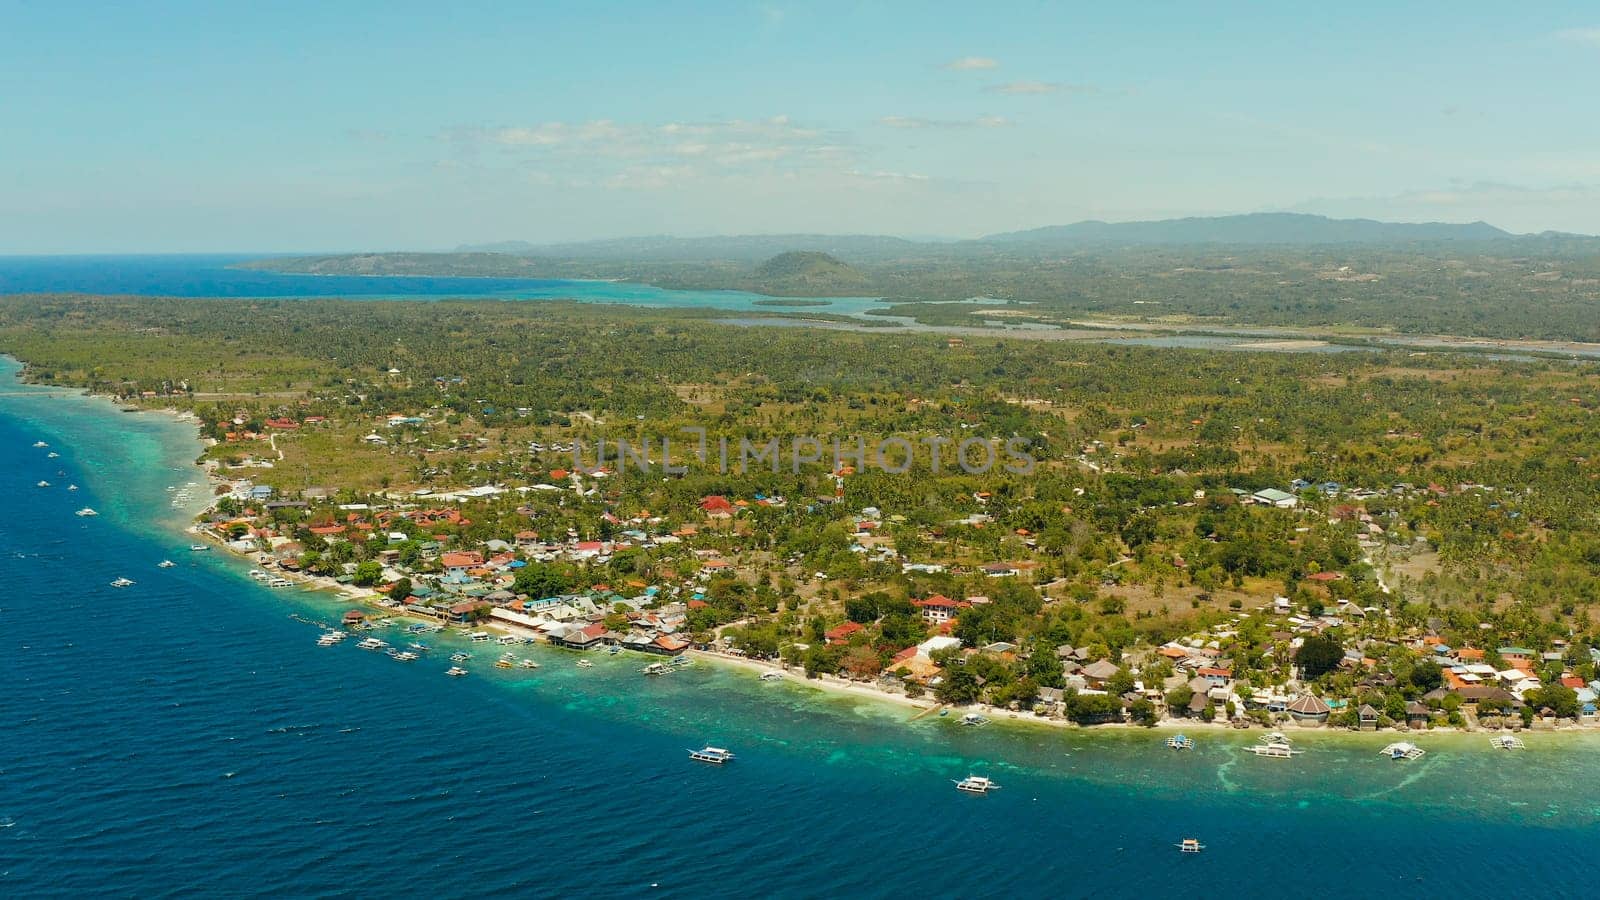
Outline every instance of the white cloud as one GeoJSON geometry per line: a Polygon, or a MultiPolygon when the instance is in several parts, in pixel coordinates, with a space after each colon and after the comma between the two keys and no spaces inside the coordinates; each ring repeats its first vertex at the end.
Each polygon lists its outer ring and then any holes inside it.
{"type": "Polygon", "coordinates": [[[1013,95],[1027,95],[1053,93],[1059,89],[1059,84],[1037,81],[1021,81],[987,87],[990,92],[1013,95]]]}
{"type": "Polygon", "coordinates": [[[1000,67],[998,61],[992,58],[976,56],[965,56],[943,64],[943,68],[955,71],[967,71],[990,70],[1000,67]]]}
{"type": "Polygon", "coordinates": [[[993,128],[1004,127],[1012,124],[1010,120],[1002,116],[992,115],[983,115],[972,119],[954,120],[946,120],[894,115],[880,117],[878,124],[886,127],[900,129],[949,128],[993,128]]]}
{"type": "Polygon", "coordinates": [[[883,171],[867,171],[853,170],[846,173],[849,177],[870,181],[903,183],[912,182],[927,182],[931,177],[924,174],[883,171]]]}
{"type": "Polygon", "coordinates": [[[1039,95],[1059,92],[1078,93],[1093,93],[1099,91],[1095,86],[1086,84],[1067,84],[1063,83],[1027,80],[989,86],[985,90],[994,93],[1010,95],[1039,95]]]}
{"type": "Polygon", "coordinates": [[[1556,37],[1561,40],[1600,47],[1600,27],[1587,27],[1566,29],[1556,33],[1556,37]]]}
{"type": "Polygon", "coordinates": [[[852,160],[858,153],[846,137],[797,124],[784,115],[764,119],[652,123],[628,123],[602,119],[571,123],[558,121],[486,128],[457,128],[441,136],[455,146],[458,157],[488,163],[492,157],[515,167],[531,167],[560,174],[568,183],[598,184],[613,188],[664,188],[691,178],[759,174],[775,174],[824,168],[852,160]]]}

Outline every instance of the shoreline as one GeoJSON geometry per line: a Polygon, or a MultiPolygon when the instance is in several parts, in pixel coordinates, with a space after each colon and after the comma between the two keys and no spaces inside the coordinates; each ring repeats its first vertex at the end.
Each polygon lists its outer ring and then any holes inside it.
{"type": "MultiPolygon", "coordinates": [[[[933,696],[916,697],[836,676],[806,677],[803,671],[774,662],[691,648],[683,655],[731,670],[782,674],[785,682],[808,687],[827,697],[865,700],[913,713],[906,723],[933,716],[941,708],[957,714],[976,712],[996,724],[1107,733],[1196,731],[1258,733],[1277,729],[1298,736],[1322,735],[1350,737],[1375,737],[1445,735],[1464,737],[1517,733],[1548,735],[1592,736],[1600,732],[1600,724],[1520,729],[1449,728],[1366,731],[1303,725],[1290,721],[1238,728],[1226,721],[1163,718],[1151,727],[1128,722],[1081,725],[1057,716],[1039,716],[1027,711],[1004,709],[985,704],[958,706],[942,704],[933,696]]],[[[192,412],[171,407],[124,407],[112,397],[79,388],[39,385],[21,380],[27,365],[14,357],[3,357],[20,365],[15,375],[18,382],[45,392],[60,390],[82,398],[107,401],[105,409],[122,413],[154,413],[195,427],[189,438],[200,451],[186,461],[204,475],[208,490],[204,507],[187,515],[186,524],[166,523],[154,510],[144,509],[144,523],[153,528],[200,539],[220,549],[234,574],[244,576],[237,566],[265,567],[254,555],[232,549],[220,535],[195,521],[216,506],[216,489],[227,482],[217,473],[215,464],[198,459],[213,442],[199,434],[197,417],[192,412]]],[[[439,620],[382,604],[384,596],[366,588],[340,583],[330,577],[273,569],[274,575],[290,581],[304,593],[316,594],[333,603],[349,603],[372,609],[388,617],[438,624],[439,620]]],[[[474,624],[472,629],[537,639],[542,645],[550,646],[541,633],[490,619],[474,624]]]]}

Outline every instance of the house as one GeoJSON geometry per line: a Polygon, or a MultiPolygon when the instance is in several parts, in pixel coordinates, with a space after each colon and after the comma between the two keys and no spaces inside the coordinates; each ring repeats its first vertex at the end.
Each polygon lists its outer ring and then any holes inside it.
{"type": "Polygon", "coordinates": [[[1285,509],[1292,508],[1298,505],[1298,498],[1293,494],[1274,488],[1266,488],[1251,494],[1251,499],[1256,503],[1285,509]]]}
{"type": "Polygon", "coordinates": [[[1424,728],[1431,717],[1431,712],[1427,706],[1416,700],[1412,700],[1406,704],[1406,725],[1411,728],[1424,728]]]}
{"type": "Polygon", "coordinates": [[[1098,660],[1085,667],[1081,673],[1092,687],[1100,687],[1118,674],[1120,670],[1118,666],[1108,660],[1098,660]]]}
{"type": "Polygon", "coordinates": [[[846,643],[851,636],[863,630],[864,626],[852,621],[848,621],[825,632],[825,640],[828,645],[834,645],[846,643]]]}
{"type": "Polygon", "coordinates": [[[726,497],[719,495],[712,495],[703,498],[700,504],[701,511],[709,518],[716,519],[724,519],[731,518],[735,510],[734,506],[726,497]]]}
{"type": "Polygon", "coordinates": [[[451,620],[458,623],[465,623],[475,618],[480,610],[488,611],[493,608],[488,604],[477,600],[470,600],[457,603],[449,607],[448,613],[451,620]]]}
{"type": "Polygon", "coordinates": [[[1363,704],[1358,710],[1358,726],[1360,730],[1368,730],[1377,731],[1379,724],[1380,712],[1369,704],[1363,704]]]}
{"type": "Polygon", "coordinates": [[[1232,672],[1231,668],[1207,667],[1201,667],[1196,674],[1206,680],[1209,686],[1216,687],[1226,687],[1232,679],[1232,672]]]}
{"type": "Polygon", "coordinates": [[[470,570],[483,566],[483,558],[480,553],[473,551],[465,552],[455,552],[443,554],[441,558],[441,565],[445,569],[446,577],[453,581],[467,580],[470,570]]]}
{"type": "Polygon", "coordinates": [[[981,567],[985,575],[992,578],[1009,577],[1018,577],[1021,573],[1021,569],[1014,564],[997,562],[986,564],[981,567]]]}
{"type": "Polygon", "coordinates": [[[942,595],[935,595],[926,599],[912,601],[912,605],[920,609],[925,621],[935,624],[942,624],[949,621],[963,608],[969,608],[971,604],[964,601],[956,601],[942,595]]]}

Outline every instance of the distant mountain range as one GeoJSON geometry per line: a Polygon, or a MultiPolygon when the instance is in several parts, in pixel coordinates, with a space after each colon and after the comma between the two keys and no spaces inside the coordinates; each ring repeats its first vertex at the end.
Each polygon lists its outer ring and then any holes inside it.
{"type": "Polygon", "coordinates": [[[1481,221],[1465,224],[1439,223],[1393,223],[1364,219],[1333,219],[1318,215],[1287,213],[1260,213],[1241,215],[1114,223],[1093,220],[982,237],[983,242],[1054,244],[1317,244],[1437,241],[1490,241],[1516,237],[1510,233],[1481,221]]]}
{"type": "Polygon", "coordinates": [[[776,234],[686,238],[654,236],[553,244],[514,241],[461,246],[457,253],[497,253],[567,259],[628,259],[643,262],[718,260],[753,262],[795,250],[865,260],[1091,247],[1216,244],[1261,245],[1373,244],[1500,241],[1520,237],[1486,223],[1393,223],[1364,219],[1334,219],[1318,215],[1287,213],[1258,213],[1241,215],[1114,223],[1091,221],[990,235],[974,240],[939,242],[867,235],[776,234]]]}

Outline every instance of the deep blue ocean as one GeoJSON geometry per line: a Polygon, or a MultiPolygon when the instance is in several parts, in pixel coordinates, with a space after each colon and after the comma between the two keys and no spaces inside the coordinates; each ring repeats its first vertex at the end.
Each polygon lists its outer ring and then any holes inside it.
{"type": "Polygon", "coordinates": [[[1427,758],[1402,765],[1377,758],[1384,738],[1316,734],[1298,739],[1308,752],[1290,762],[1257,759],[1242,750],[1255,736],[1204,730],[1190,754],[1162,749],[1163,733],[1070,731],[1005,720],[974,730],[883,702],[825,693],[798,682],[763,684],[747,671],[704,662],[665,678],[643,678],[640,657],[600,655],[586,671],[565,650],[519,649],[543,664],[538,671],[492,669],[495,652],[475,645],[470,678],[445,678],[452,641],[435,635],[433,656],[408,664],[345,645],[316,647],[317,629],[294,618],[333,620],[348,606],[319,593],[261,588],[221,552],[191,553],[183,529],[194,504],[172,506],[173,488],[201,482],[193,426],[166,415],[121,413],[107,401],[17,384],[9,362],[0,371],[0,896],[319,895],[761,897],[1149,896],[1174,893],[1251,897],[1417,894],[1576,897],[1590,893],[1600,802],[1600,737],[1531,734],[1524,754],[1494,753],[1483,735],[1422,735],[1427,758]],[[734,748],[740,758],[721,769],[690,763],[685,750],[708,743],[734,748]],[[1004,787],[987,797],[960,795],[951,780],[986,773],[1004,787]],[[1206,842],[1204,854],[1180,855],[1174,846],[1187,836],[1206,842]]]}

